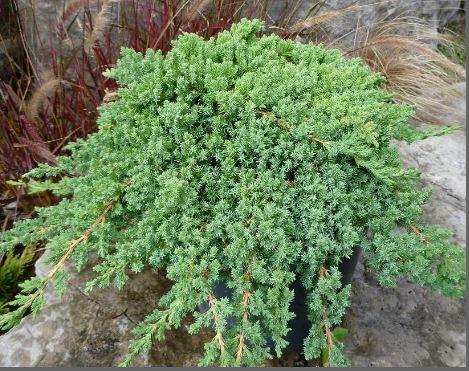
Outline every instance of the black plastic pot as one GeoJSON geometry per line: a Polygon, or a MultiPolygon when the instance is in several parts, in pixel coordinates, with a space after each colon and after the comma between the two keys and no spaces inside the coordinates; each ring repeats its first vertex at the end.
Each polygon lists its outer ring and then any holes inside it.
{"type": "MultiPolygon", "coordinates": [[[[286,338],[289,344],[284,351],[294,351],[302,349],[304,340],[307,336],[311,325],[307,317],[306,294],[305,289],[298,278],[291,284],[290,288],[294,290],[294,297],[289,307],[290,311],[295,313],[295,317],[289,321],[290,330],[286,338]]],[[[361,251],[360,247],[356,246],[350,258],[342,262],[339,268],[342,275],[341,280],[343,287],[351,282],[361,251]]],[[[219,281],[213,288],[213,293],[217,298],[226,297],[231,298],[232,292],[223,281],[219,281]]],[[[198,308],[203,312],[208,311],[208,303],[205,303],[198,308]]],[[[273,350],[274,346],[273,342],[269,339],[266,344],[273,350]]],[[[228,326],[230,326],[230,320],[228,320],[228,326]]]]}

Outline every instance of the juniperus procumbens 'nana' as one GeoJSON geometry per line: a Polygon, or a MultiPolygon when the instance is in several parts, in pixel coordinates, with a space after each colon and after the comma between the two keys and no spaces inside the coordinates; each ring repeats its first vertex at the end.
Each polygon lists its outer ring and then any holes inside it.
{"type": "Polygon", "coordinates": [[[100,257],[94,268],[97,277],[85,287],[124,286],[130,272],[139,273],[145,268],[165,269],[173,286],[137,328],[126,363],[164,337],[165,332],[181,325],[182,319],[190,313],[196,318],[189,331],[196,334],[203,327],[214,328],[214,338],[207,343],[201,365],[255,365],[270,357],[265,339],[272,338],[277,356],[283,352],[290,317],[289,304],[294,294],[289,286],[297,276],[307,290],[311,329],[303,348],[308,359],[317,358],[323,349],[328,350],[326,365],[347,364],[330,332],[339,324],[349,302],[350,286],[341,287],[338,264],[351,255],[353,246],[362,245],[368,266],[383,286],[395,286],[397,276],[404,276],[447,295],[461,297],[465,287],[465,261],[463,249],[449,242],[450,231],[422,223],[422,206],[430,196],[430,190],[416,188],[420,176],[416,169],[402,169],[397,150],[389,145],[390,139],[413,141],[451,131],[447,128],[421,132],[408,125],[411,107],[392,103],[390,94],[379,87],[384,78],[372,73],[359,59],[345,59],[339,51],[283,40],[275,35],[258,37],[263,28],[262,22],[244,20],[208,41],[189,33],[178,38],[167,56],[149,49],[145,55],[123,48],[121,60],[106,74],[119,82],[118,100],[101,106],[98,132],[68,146],[71,156],[58,158],[58,167],[41,165],[26,176],[30,190],[50,189],[64,198],[58,205],[39,209],[36,219],[22,221],[2,235],[1,252],[44,240],[52,270],[47,276],[23,282],[23,291],[14,302],[17,308],[0,318],[4,330],[18,324],[29,308],[36,315],[42,306],[45,285],[54,282],[60,295],[64,291],[68,275],[64,269],[66,260],[74,261],[77,269],[83,269],[91,255],[100,257]],[[220,279],[234,291],[232,299],[214,296],[213,286],[220,279]],[[197,308],[204,301],[210,307],[201,314],[197,308]],[[227,326],[227,318],[235,318],[235,325],[227,326]]]}

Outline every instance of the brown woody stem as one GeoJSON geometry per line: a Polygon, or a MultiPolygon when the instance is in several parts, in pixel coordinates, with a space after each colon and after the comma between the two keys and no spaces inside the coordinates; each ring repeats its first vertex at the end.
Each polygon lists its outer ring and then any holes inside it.
{"type": "MultiPolygon", "coordinates": [[[[217,314],[215,310],[215,305],[217,301],[217,300],[211,292],[210,291],[208,295],[209,303],[210,307],[212,311],[212,315],[215,326],[216,328],[219,321],[219,319],[217,314]]],[[[219,344],[221,354],[225,353],[225,343],[222,335],[220,331],[218,329],[216,332],[215,340],[216,338],[219,344]]]]}
{"type": "MultiPolygon", "coordinates": [[[[334,346],[333,338],[332,337],[332,333],[330,329],[329,324],[328,316],[327,312],[323,312],[322,317],[326,340],[328,351],[326,362],[324,364],[325,367],[330,367],[330,358],[332,350],[334,346]]],[[[328,275],[328,270],[322,267],[321,268],[319,272],[320,277],[323,277],[328,275]]]]}
{"type": "Polygon", "coordinates": [[[428,240],[425,239],[425,237],[422,232],[417,229],[413,224],[409,224],[409,227],[413,233],[421,239],[422,243],[427,244],[428,244],[428,240]]]}

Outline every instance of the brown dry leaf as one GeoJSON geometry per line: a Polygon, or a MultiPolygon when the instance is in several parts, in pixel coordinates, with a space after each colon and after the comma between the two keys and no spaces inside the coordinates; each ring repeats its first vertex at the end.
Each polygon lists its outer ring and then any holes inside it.
{"type": "Polygon", "coordinates": [[[118,92],[116,91],[111,91],[107,89],[105,90],[105,94],[103,98],[103,103],[107,103],[112,102],[118,100],[118,92]]]}

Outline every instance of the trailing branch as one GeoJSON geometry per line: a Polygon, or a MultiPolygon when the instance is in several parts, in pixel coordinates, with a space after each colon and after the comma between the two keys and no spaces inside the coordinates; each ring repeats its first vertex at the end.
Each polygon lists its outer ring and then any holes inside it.
{"type": "Polygon", "coordinates": [[[77,239],[72,241],[64,254],[61,258],[47,274],[41,279],[34,277],[30,280],[22,284],[23,294],[18,294],[15,300],[10,303],[12,305],[16,305],[19,307],[13,311],[9,312],[4,315],[0,316],[0,328],[7,329],[17,325],[30,307],[34,307],[32,311],[33,315],[37,315],[43,304],[43,297],[44,291],[49,282],[50,282],[63,267],[65,263],[74,251],[77,245],[86,240],[97,226],[103,222],[104,222],[106,214],[111,210],[115,203],[114,199],[113,201],[109,202],[101,214],[87,230],[77,239]]]}
{"type": "MultiPolygon", "coordinates": [[[[239,334],[239,341],[236,356],[236,362],[240,362],[242,358],[243,352],[246,348],[245,342],[244,339],[245,336],[243,331],[242,330],[239,334]]],[[[248,302],[251,295],[252,295],[250,291],[246,290],[244,293],[242,305],[244,309],[242,320],[243,322],[247,322],[249,318],[248,302]]]]}
{"type": "Polygon", "coordinates": [[[216,330],[216,333],[215,338],[218,342],[221,354],[223,355],[225,352],[225,342],[220,330],[218,329],[219,319],[215,307],[217,300],[211,291],[208,295],[209,304],[212,315],[216,330]]]}
{"type": "Polygon", "coordinates": [[[44,277],[44,281],[45,285],[52,279],[59,269],[63,268],[66,261],[71,255],[75,249],[78,244],[88,239],[93,231],[97,226],[105,221],[105,216],[112,208],[117,201],[113,200],[109,202],[103,211],[100,215],[88,229],[77,239],[72,241],[68,248],[66,252],[59,261],[48,274],[44,277]]]}
{"type": "MultiPolygon", "coordinates": [[[[327,347],[327,356],[326,361],[324,365],[326,367],[330,367],[330,358],[332,350],[334,346],[333,338],[332,337],[332,333],[329,326],[329,322],[328,315],[326,311],[322,312],[322,317],[327,347]]],[[[319,273],[319,277],[322,278],[327,276],[328,272],[325,268],[321,267],[319,273]]]]}

